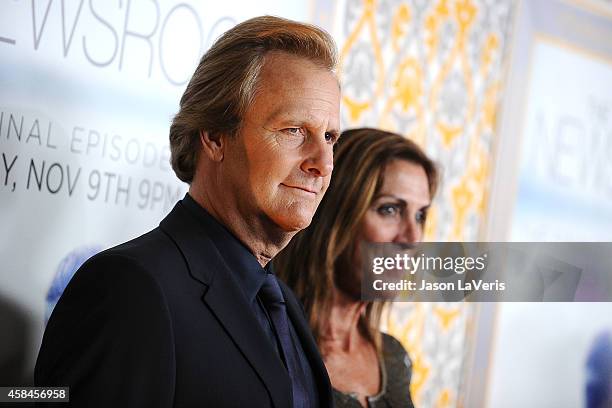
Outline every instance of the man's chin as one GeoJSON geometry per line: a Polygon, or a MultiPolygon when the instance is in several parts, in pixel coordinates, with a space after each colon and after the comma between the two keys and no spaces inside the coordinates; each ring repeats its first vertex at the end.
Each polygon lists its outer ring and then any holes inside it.
{"type": "Polygon", "coordinates": [[[292,214],[291,216],[286,216],[289,214],[283,214],[283,217],[278,217],[275,222],[282,230],[288,233],[295,233],[300,231],[308,227],[312,220],[313,214],[303,215],[292,214]]]}
{"type": "Polygon", "coordinates": [[[284,229],[288,232],[298,232],[306,228],[310,225],[312,218],[310,218],[306,220],[297,221],[290,223],[284,229]]]}

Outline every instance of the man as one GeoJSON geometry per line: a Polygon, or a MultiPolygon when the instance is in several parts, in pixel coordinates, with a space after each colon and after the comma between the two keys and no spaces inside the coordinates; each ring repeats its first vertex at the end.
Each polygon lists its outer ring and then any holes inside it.
{"type": "Polygon", "coordinates": [[[331,407],[330,382],[302,311],[293,294],[270,273],[269,262],[299,230],[307,227],[329,183],[333,165],[332,153],[339,126],[339,84],[333,73],[336,49],[329,35],[315,27],[273,17],[258,17],[231,28],[204,55],[181,100],[180,110],[170,127],[171,161],[178,178],[190,184],[189,192],[154,231],[93,257],[77,272],[58,303],[46,329],[35,371],[36,385],[69,386],[72,406],[128,407],[331,407]]]}

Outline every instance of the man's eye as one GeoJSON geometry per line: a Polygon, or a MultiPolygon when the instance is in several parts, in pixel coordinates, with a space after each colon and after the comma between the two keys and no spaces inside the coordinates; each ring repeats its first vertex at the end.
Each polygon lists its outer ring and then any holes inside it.
{"type": "Polygon", "coordinates": [[[378,214],[387,217],[393,217],[399,215],[401,210],[397,205],[381,205],[376,210],[378,214]]]}
{"type": "Polygon", "coordinates": [[[295,127],[293,128],[288,128],[284,129],[285,132],[296,136],[302,136],[303,134],[302,128],[295,127]]]}
{"type": "Polygon", "coordinates": [[[333,133],[329,132],[325,132],[325,134],[324,136],[326,141],[329,142],[335,143],[337,140],[337,138],[333,133]]]}
{"type": "Polygon", "coordinates": [[[278,143],[285,147],[292,148],[297,148],[301,146],[306,140],[307,135],[306,131],[304,127],[286,127],[288,128],[283,128],[279,131],[276,132],[276,136],[278,143]]]}

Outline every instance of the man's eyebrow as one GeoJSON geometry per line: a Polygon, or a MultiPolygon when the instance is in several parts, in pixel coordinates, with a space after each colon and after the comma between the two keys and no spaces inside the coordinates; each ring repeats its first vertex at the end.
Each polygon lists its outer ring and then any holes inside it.
{"type": "MultiPolygon", "coordinates": [[[[305,110],[299,105],[286,105],[280,106],[264,118],[264,123],[267,123],[278,120],[286,122],[291,122],[295,125],[303,126],[309,124],[309,116],[305,110]]],[[[339,128],[334,125],[331,129],[324,130],[326,133],[330,133],[334,136],[336,140],[340,139],[341,132],[339,128]]]]}
{"type": "MultiPolygon", "coordinates": [[[[300,125],[301,126],[309,124],[309,120],[301,116],[299,112],[288,112],[287,107],[282,107],[269,114],[266,119],[266,122],[276,120],[280,120],[288,122],[292,122],[296,125],[300,125]]],[[[341,132],[340,132],[339,128],[333,127],[333,128],[325,130],[325,132],[330,133],[339,140],[341,132]]]]}

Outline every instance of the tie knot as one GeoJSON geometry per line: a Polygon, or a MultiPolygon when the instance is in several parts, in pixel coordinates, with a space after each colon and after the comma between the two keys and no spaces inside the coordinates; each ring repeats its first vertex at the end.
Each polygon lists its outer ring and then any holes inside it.
{"type": "Polygon", "coordinates": [[[259,293],[264,303],[268,305],[273,304],[284,304],[285,302],[283,295],[275,275],[268,272],[262,286],[260,289],[259,293]]]}

